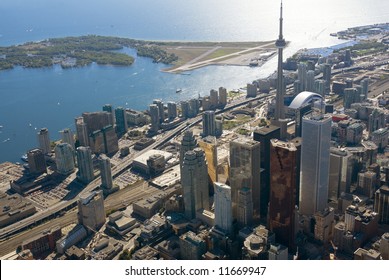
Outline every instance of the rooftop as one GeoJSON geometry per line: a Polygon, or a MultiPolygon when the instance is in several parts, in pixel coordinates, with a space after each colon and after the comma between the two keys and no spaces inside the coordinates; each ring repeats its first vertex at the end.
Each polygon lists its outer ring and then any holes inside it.
{"type": "Polygon", "coordinates": [[[147,160],[151,157],[149,156],[158,155],[163,155],[166,161],[172,158],[173,156],[173,154],[165,151],[157,150],[153,149],[153,150],[148,151],[142,155],[134,159],[134,163],[138,163],[137,164],[145,167],[146,169],[147,165],[147,160]]]}

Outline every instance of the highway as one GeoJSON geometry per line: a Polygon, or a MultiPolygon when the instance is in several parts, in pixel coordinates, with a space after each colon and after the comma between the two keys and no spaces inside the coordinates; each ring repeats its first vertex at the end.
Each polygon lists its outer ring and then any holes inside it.
{"type": "MultiPolygon", "coordinates": [[[[59,212],[73,208],[77,205],[78,195],[72,199],[67,201],[62,201],[59,203],[50,207],[44,211],[39,212],[18,222],[1,229],[0,232],[0,242],[2,243],[8,237],[27,229],[33,225],[39,224],[42,221],[54,218],[59,212]]],[[[162,138],[155,142],[151,145],[135,154],[131,155],[128,160],[112,168],[112,175],[114,178],[126,170],[131,166],[134,159],[152,149],[155,149],[161,146],[187,129],[197,124],[202,120],[201,114],[194,118],[188,119],[175,128],[165,133],[162,138]]],[[[227,105],[224,109],[219,110],[214,113],[217,115],[247,104],[253,101],[262,99],[274,95],[272,94],[262,94],[254,98],[249,98],[242,100],[236,100],[227,105]]],[[[92,191],[100,186],[101,182],[100,177],[98,177],[87,185],[80,193],[81,194],[92,191]]]]}
{"type": "MultiPolygon", "coordinates": [[[[75,208],[67,212],[62,216],[54,218],[37,225],[30,229],[22,232],[10,237],[0,243],[0,256],[3,256],[15,250],[24,241],[34,237],[46,230],[58,226],[62,228],[70,224],[77,223],[77,208],[75,208]]],[[[157,189],[153,187],[149,187],[147,182],[141,181],[128,188],[125,188],[107,197],[104,202],[106,212],[107,212],[113,209],[120,209],[143,198],[151,193],[156,193],[157,189]]]]}

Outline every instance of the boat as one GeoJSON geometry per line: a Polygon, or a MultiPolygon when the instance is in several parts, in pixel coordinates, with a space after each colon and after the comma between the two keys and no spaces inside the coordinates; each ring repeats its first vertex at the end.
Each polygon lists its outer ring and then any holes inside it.
{"type": "Polygon", "coordinates": [[[21,160],[25,161],[23,162],[28,162],[28,159],[27,154],[25,154],[21,156],[21,160]]]}
{"type": "Polygon", "coordinates": [[[180,89],[179,87],[177,90],[176,88],[176,93],[181,93],[182,91],[181,87],[180,89]]]}

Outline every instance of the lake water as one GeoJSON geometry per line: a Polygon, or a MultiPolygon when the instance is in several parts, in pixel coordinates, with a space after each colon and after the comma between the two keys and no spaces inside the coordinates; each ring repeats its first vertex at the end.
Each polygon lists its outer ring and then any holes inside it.
{"type": "MultiPolygon", "coordinates": [[[[152,63],[150,59],[136,57],[135,64],[126,68],[92,65],[84,68],[63,70],[59,67],[40,69],[27,69],[19,68],[0,72],[0,135],[0,161],[20,161],[20,156],[29,149],[37,146],[36,129],[48,127],[52,139],[59,139],[58,131],[66,127],[74,128],[74,118],[83,112],[100,110],[105,103],[143,110],[157,97],[165,101],[187,99],[194,96],[208,94],[210,89],[223,86],[229,89],[237,88],[255,79],[265,77],[276,69],[276,58],[270,61],[260,68],[225,66],[211,66],[193,71],[188,75],[167,74],[159,71],[168,66],[152,63]],[[181,95],[176,93],[177,88],[183,88],[181,95]]],[[[261,0],[188,0],[184,1],[174,0],[115,0],[111,1],[39,0],[0,0],[0,45],[4,46],[49,38],[90,34],[109,35],[152,40],[219,41],[260,41],[276,39],[278,34],[279,1],[261,0]]],[[[325,1],[307,0],[284,0],[284,36],[291,43],[285,52],[285,56],[291,55],[300,48],[330,46],[340,42],[328,34],[354,26],[385,22],[389,17],[389,2],[376,0],[329,0],[325,1]]],[[[126,50],[135,57],[134,50],[126,50]]]]}

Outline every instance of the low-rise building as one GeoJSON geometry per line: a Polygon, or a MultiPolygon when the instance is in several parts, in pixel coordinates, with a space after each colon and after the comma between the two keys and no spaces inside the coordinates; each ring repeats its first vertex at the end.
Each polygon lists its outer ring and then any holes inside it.
{"type": "Polygon", "coordinates": [[[155,249],[147,245],[147,246],[144,247],[138,250],[134,253],[132,258],[135,260],[156,260],[160,259],[160,252],[155,249]]]}
{"type": "Polygon", "coordinates": [[[150,218],[160,210],[163,206],[163,205],[167,198],[168,194],[164,192],[159,192],[159,193],[151,195],[148,197],[134,203],[133,206],[133,210],[134,214],[136,214],[146,219],[150,218]]]}
{"type": "Polygon", "coordinates": [[[45,252],[55,250],[56,246],[56,242],[60,239],[62,235],[61,228],[57,226],[57,227],[45,230],[41,233],[27,240],[24,240],[22,244],[22,249],[24,250],[29,249],[34,256],[35,257],[45,252]]]}
{"type": "MultiPolygon", "coordinates": [[[[141,172],[146,174],[150,174],[150,167],[147,162],[150,160],[150,156],[151,157],[155,159],[156,156],[162,156],[164,159],[165,163],[173,157],[173,154],[170,153],[165,151],[157,150],[150,150],[134,159],[133,164],[133,168],[141,172]]],[[[159,159],[153,161],[157,163],[156,165],[159,166],[161,158],[157,158],[159,159]]]]}
{"type": "Polygon", "coordinates": [[[181,258],[180,247],[179,238],[176,236],[172,236],[167,239],[162,241],[155,246],[155,249],[160,253],[160,257],[166,260],[180,259],[181,258]]]}
{"type": "Polygon", "coordinates": [[[188,231],[188,232],[180,236],[180,242],[181,258],[185,260],[201,260],[203,254],[205,254],[207,250],[205,241],[201,236],[197,236],[194,232],[190,231],[188,231]]]}
{"type": "Polygon", "coordinates": [[[373,249],[367,250],[363,248],[358,248],[354,253],[354,260],[380,260],[381,255],[379,255],[381,254],[373,249]]]}
{"type": "Polygon", "coordinates": [[[138,150],[142,150],[149,146],[155,142],[156,141],[151,138],[141,138],[141,139],[136,142],[135,141],[134,149],[140,151],[138,150]]]}
{"type": "Polygon", "coordinates": [[[64,236],[56,242],[56,247],[57,253],[62,254],[64,254],[67,249],[76,244],[85,238],[86,238],[87,234],[85,227],[79,224],[71,230],[68,234],[64,236]]]}
{"type": "Polygon", "coordinates": [[[2,228],[12,224],[36,213],[36,208],[32,204],[32,203],[28,201],[24,198],[18,194],[9,195],[5,193],[0,193],[0,206],[2,210],[0,214],[0,228],[2,228]]]}
{"type": "Polygon", "coordinates": [[[139,223],[137,223],[136,219],[133,218],[128,216],[123,212],[121,210],[109,215],[109,221],[106,227],[117,233],[118,235],[123,236],[125,235],[134,229],[134,228],[139,227],[139,223]]]}

